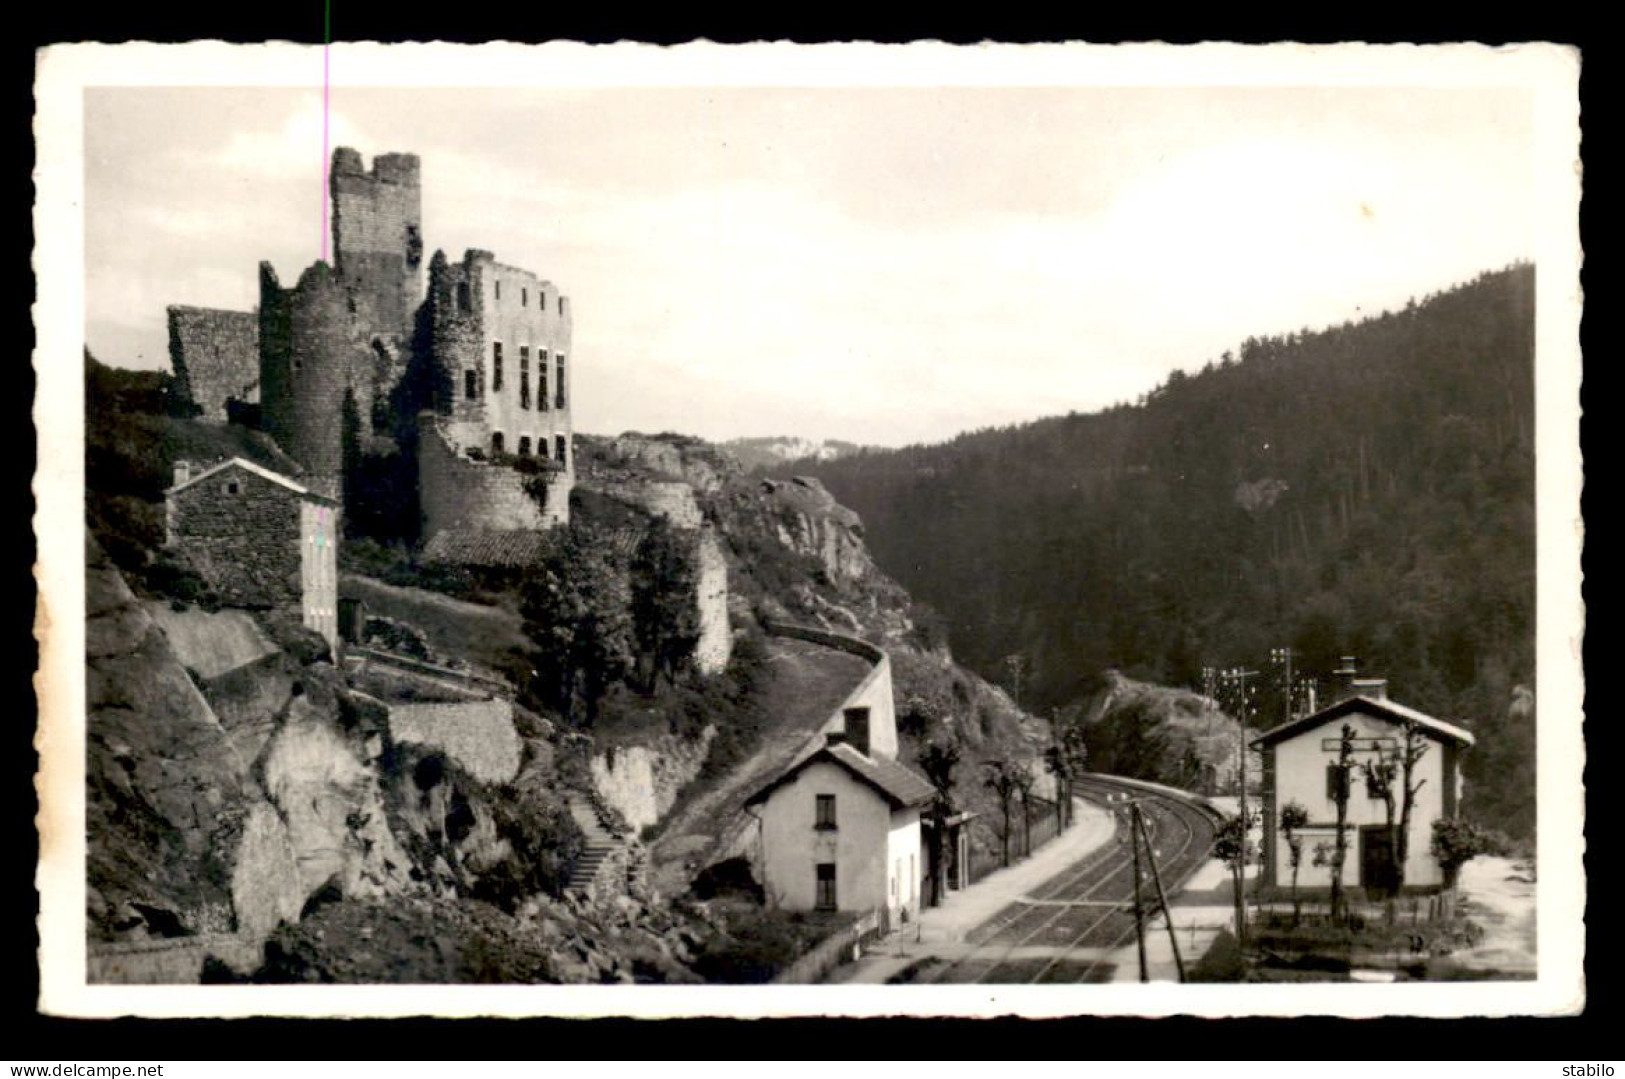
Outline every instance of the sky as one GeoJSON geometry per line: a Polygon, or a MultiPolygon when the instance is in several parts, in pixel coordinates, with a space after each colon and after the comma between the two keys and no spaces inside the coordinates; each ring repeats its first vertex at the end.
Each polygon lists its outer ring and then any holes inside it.
{"type": "MultiPolygon", "coordinates": [[[[1517,88],[1156,86],[603,87],[334,88],[326,108],[328,146],[421,155],[426,249],[484,248],[559,285],[573,303],[577,431],[677,431],[714,439],[778,434],[897,446],[1136,399],[1178,369],[1193,371],[1244,340],[1371,315],[1535,254],[1534,120],[1528,93],[1517,88]]],[[[324,108],[320,87],[93,87],[84,94],[86,342],[97,358],[126,367],[168,367],[166,304],[253,309],[261,259],[289,283],[323,252],[324,108]]]]}

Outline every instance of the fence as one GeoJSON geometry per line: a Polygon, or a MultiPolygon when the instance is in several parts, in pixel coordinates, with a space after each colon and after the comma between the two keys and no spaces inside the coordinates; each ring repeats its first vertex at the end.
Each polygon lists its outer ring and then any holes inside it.
{"type": "Polygon", "coordinates": [[[852,959],[855,946],[880,933],[883,913],[877,908],[858,918],[855,922],[831,935],[774,977],[772,982],[783,984],[813,984],[822,980],[830,971],[852,959]]]}
{"type": "MultiPolygon", "coordinates": [[[[1024,827],[1019,803],[1012,807],[1010,818],[1010,864],[1015,864],[1058,835],[1060,831],[1059,805],[1055,801],[1033,795],[1029,812],[1030,834],[1024,827]]],[[[1004,866],[1001,857],[1003,822],[1002,817],[990,814],[977,819],[985,824],[992,843],[991,851],[985,852],[973,846],[970,853],[969,880],[972,884],[1004,866]]]]}

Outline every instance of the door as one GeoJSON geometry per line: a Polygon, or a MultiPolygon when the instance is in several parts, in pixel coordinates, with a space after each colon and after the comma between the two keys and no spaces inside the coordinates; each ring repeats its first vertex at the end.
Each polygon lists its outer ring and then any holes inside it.
{"type": "Polygon", "coordinates": [[[1397,880],[1393,835],[1386,825],[1373,825],[1360,827],[1361,865],[1360,883],[1369,893],[1388,894],[1396,888],[1397,880]]]}

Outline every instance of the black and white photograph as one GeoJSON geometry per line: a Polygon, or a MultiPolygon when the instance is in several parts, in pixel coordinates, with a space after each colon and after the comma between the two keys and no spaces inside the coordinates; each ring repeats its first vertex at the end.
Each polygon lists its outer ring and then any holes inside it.
{"type": "Polygon", "coordinates": [[[1584,1007],[1577,51],[1557,46],[247,46],[54,46],[40,56],[38,218],[61,226],[35,253],[40,623],[41,1009],[60,1015],[1566,1014],[1584,1007]]]}

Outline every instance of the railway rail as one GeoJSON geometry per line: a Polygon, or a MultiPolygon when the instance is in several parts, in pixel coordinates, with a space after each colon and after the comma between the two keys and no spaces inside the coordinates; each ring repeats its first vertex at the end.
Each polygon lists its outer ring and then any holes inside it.
{"type": "MultiPolygon", "coordinates": [[[[1120,813],[1116,838],[1021,900],[1015,902],[968,935],[969,952],[921,976],[921,982],[1032,983],[1097,982],[1111,979],[1115,969],[1110,956],[1135,937],[1133,864],[1126,815],[1120,813]]],[[[1175,894],[1208,857],[1220,815],[1201,801],[1169,789],[1103,775],[1092,775],[1076,783],[1076,793],[1110,805],[1137,798],[1145,818],[1153,856],[1169,895],[1175,894]]],[[[1142,889],[1142,906],[1150,906],[1152,897],[1148,881],[1142,889]]]]}

